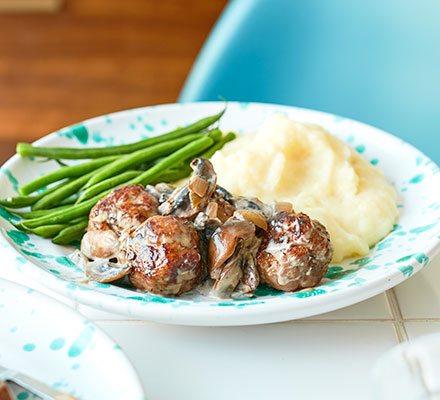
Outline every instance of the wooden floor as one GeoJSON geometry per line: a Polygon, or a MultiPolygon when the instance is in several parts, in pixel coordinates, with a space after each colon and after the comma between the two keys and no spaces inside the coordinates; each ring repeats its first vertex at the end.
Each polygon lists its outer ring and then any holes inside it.
{"type": "Polygon", "coordinates": [[[64,126],[101,114],[129,108],[176,101],[179,92],[196,56],[227,0],[66,0],[61,12],[54,14],[0,14],[0,163],[13,155],[16,141],[32,141],[64,126]]]}

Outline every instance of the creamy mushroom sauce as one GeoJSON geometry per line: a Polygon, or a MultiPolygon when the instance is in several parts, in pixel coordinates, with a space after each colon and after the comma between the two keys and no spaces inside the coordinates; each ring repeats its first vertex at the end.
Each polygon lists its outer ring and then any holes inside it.
{"type": "Polygon", "coordinates": [[[81,250],[72,254],[72,260],[83,268],[89,280],[101,282],[112,282],[127,276],[136,288],[161,295],[174,295],[193,290],[205,296],[228,297],[251,297],[260,282],[289,288],[293,281],[301,288],[307,287],[307,275],[319,275],[319,280],[308,286],[315,286],[326,272],[332,251],[327,232],[322,233],[318,247],[309,241],[317,238],[313,221],[306,228],[287,203],[278,203],[265,204],[256,198],[236,197],[216,184],[217,178],[211,163],[201,157],[192,161],[193,174],[186,183],[178,187],[162,183],[148,187],[130,197],[130,186],[119,188],[118,196],[125,196],[123,203],[119,198],[112,203],[112,193],[100,200],[91,213],[102,229],[96,229],[96,225],[90,224],[87,232],[82,241],[81,250]],[[151,208],[143,211],[146,216],[143,221],[138,214],[133,221],[130,205],[137,208],[140,196],[146,198],[151,208]],[[329,258],[320,260],[319,268],[314,265],[321,252],[320,246],[324,246],[329,258]],[[198,242],[194,242],[194,233],[190,233],[188,222],[199,238],[198,242]],[[301,258],[290,253],[292,248],[299,252],[301,258]],[[275,285],[270,278],[274,273],[277,281],[275,285]],[[100,213],[101,204],[105,204],[105,212],[100,213]],[[286,226],[283,222],[283,216],[290,221],[286,226]],[[273,236],[274,232],[283,238],[278,240],[273,236]],[[149,225],[149,220],[154,221],[154,227],[149,225]],[[180,220],[183,224],[180,229],[177,224],[180,220]],[[126,224],[131,218],[134,224],[126,224]],[[119,231],[114,226],[123,227],[119,231]]]}

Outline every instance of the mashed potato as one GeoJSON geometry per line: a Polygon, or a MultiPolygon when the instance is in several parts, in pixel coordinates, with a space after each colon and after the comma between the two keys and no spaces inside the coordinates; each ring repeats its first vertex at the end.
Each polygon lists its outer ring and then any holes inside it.
{"type": "Polygon", "coordinates": [[[334,248],[333,262],[338,262],[347,257],[354,255],[366,255],[369,251],[369,247],[389,233],[397,219],[396,192],[387,182],[381,171],[362,158],[356,151],[336,137],[316,125],[297,123],[279,114],[269,117],[255,134],[242,136],[231,142],[213,156],[212,161],[218,176],[218,183],[234,194],[259,198],[266,203],[274,200],[291,202],[296,212],[303,212],[324,224],[329,232],[334,248]]]}

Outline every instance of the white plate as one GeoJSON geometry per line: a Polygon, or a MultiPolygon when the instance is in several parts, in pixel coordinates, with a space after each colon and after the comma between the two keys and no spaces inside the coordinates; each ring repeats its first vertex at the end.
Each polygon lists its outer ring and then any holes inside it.
{"type": "MultiPolygon", "coordinates": [[[[144,399],[143,389],[137,374],[118,345],[113,342],[98,328],[79,314],[62,304],[32,289],[27,288],[0,278],[0,365],[17,370],[56,388],[84,400],[105,399],[144,399]]],[[[14,387],[18,399],[32,398],[27,392],[14,387]]]]}
{"type": "MultiPolygon", "coordinates": [[[[255,131],[269,114],[280,111],[295,120],[311,122],[322,126],[357,149],[366,159],[379,167],[397,190],[400,215],[395,230],[373,248],[367,257],[345,260],[340,264],[330,266],[327,276],[315,290],[308,292],[284,293],[264,288],[257,290],[256,298],[245,300],[215,300],[197,297],[164,298],[108,284],[80,283],[82,272],[66,258],[71,250],[65,247],[53,245],[50,241],[16,231],[8,222],[6,213],[0,225],[3,229],[0,239],[0,246],[4,247],[3,255],[17,268],[58,292],[82,303],[113,312],[165,323],[195,325],[240,325],[266,323],[305,317],[341,308],[371,297],[401,282],[423,267],[439,249],[440,235],[440,170],[434,163],[413,147],[397,138],[377,129],[355,121],[324,113],[284,106],[252,103],[229,103],[227,111],[221,121],[220,128],[245,133],[255,131]]],[[[206,103],[174,104],[135,109],[92,119],[52,134],[36,142],[41,145],[64,146],[90,146],[116,144],[130,142],[149,135],[157,135],[219,111],[224,103],[206,103]]],[[[4,165],[0,179],[0,197],[12,196],[18,184],[23,184],[56,167],[55,162],[41,163],[15,156],[4,165]]]]}

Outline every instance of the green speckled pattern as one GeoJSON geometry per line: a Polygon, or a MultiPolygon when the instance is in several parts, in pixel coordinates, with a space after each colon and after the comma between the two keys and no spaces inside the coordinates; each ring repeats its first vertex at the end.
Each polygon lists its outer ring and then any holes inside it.
{"type": "MultiPolygon", "coordinates": [[[[137,374],[119,347],[89,321],[68,307],[34,290],[0,279],[0,365],[23,372],[81,400],[94,400],[102,398],[109,400],[131,399],[136,400],[146,400],[137,374]],[[123,385],[113,384],[122,381],[123,385]]],[[[15,385],[10,386],[17,399],[37,399],[34,395],[15,385]]]]}
{"type": "MultiPolygon", "coordinates": [[[[397,284],[420,270],[439,251],[440,233],[440,168],[414,148],[401,140],[372,127],[338,116],[290,107],[249,103],[229,103],[227,111],[220,124],[220,129],[246,133],[255,131],[269,114],[281,112],[293,119],[319,124],[352,146],[368,161],[382,170],[390,183],[395,187],[398,197],[399,219],[392,232],[372,248],[369,256],[347,259],[337,265],[331,265],[327,274],[319,286],[311,290],[295,293],[283,293],[265,286],[259,287],[254,298],[242,300],[210,298],[191,293],[179,298],[166,298],[138,292],[126,286],[92,283],[84,283],[83,272],[66,258],[72,249],[54,245],[50,241],[16,231],[10,224],[10,218],[4,210],[0,213],[2,232],[0,246],[10,261],[9,267],[19,269],[64,295],[86,304],[127,315],[169,323],[204,325],[235,325],[278,321],[309,316],[349,305],[375,295],[397,284]]],[[[145,137],[158,135],[217,112],[223,107],[223,103],[195,103],[158,106],[132,110],[96,118],[52,134],[39,142],[46,145],[104,146],[131,142],[145,137]]],[[[55,167],[55,163],[36,164],[32,161],[14,157],[1,170],[10,172],[1,174],[1,198],[15,194],[17,183],[23,184],[55,167]]]]}

